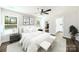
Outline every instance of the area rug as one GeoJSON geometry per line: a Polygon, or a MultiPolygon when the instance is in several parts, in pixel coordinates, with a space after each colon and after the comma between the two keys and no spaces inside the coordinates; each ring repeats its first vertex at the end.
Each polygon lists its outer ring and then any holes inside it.
{"type": "Polygon", "coordinates": [[[23,52],[23,50],[20,44],[18,43],[20,42],[17,42],[13,43],[7,46],[7,48],[6,52],[23,52]]]}

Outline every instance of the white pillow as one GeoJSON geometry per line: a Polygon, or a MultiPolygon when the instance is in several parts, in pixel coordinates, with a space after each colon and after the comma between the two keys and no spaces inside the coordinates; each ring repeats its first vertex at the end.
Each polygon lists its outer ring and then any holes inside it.
{"type": "Polygon", "coordinates": [[[22,31],[25,33],[36,32],[37,30],[38,29],[34,26],[26,26],[22,28],[22,31]]]}
{"type": "Polygon", "coordinates": [[[51,44],[52,43],[46,42],[48,41],[44,41],[39,45],[46,51],[47,51],[51,44]]]}

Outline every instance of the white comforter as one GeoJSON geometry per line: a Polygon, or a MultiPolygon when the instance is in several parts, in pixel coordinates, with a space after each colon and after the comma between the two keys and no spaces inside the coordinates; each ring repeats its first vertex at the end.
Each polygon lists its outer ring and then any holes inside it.
{"type": "Polygon", "coordinates": [[[40,46],[41,47],[45,49],[46,50],[47,50],[54,40],[56,38],[52,36],[48,33],[38,31],[38,32],[24,33],[22,33],[22,40],[21,38],[20,43],[25,51],[27,48],[27,52],[36,52],[40,46]],[[45,44],[47,44],[46,48],[45,46],[44,43],[45,44]]]}

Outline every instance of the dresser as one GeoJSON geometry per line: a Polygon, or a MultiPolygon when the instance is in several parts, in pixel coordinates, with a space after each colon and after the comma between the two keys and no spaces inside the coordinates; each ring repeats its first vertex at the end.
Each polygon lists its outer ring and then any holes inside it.
{"type": "Polygon", "coordinates": [[[16,42],[20,40],[21,38],[21,34],[17,33],[13,33],[15,34],[11,34],[10,37],[10,43],[16,42]]]}

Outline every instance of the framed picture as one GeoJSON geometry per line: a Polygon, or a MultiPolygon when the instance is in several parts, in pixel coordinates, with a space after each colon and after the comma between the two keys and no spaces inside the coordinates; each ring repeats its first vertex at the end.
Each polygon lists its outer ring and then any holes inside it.
{"type": "Polygon", "coordinates": [[[34,19],[32,18],[30,18],[30,25],[34,25],[34,19]]]}
{"type": "Polygon", "coordinates": [[[5,16],[5,29],[17,28],[17,17],[7,16],[5,16]]]}
{"type": "Polygon", "coordinates": [[[23,24],[26,25],[34,25],[34,19],[30,17],[23,17],[23,24]]]}
{"type": "Polygon", "coordinates": [[[17,24],[17,17],[15,17],[5,16],[5,24],[17,24]]]}
{"type": "Polygon", "coordinates": [[[25,25],[29,25],[29,19],[24,19],[23,25],[24,24],[25,25]]]}
{"type": "Polygon", "coordinates": [[[25,17],[24,15],[23,20],[23,24],[25,25],[29,25],[30,23],[29,17],[25,17]]]}

